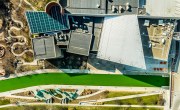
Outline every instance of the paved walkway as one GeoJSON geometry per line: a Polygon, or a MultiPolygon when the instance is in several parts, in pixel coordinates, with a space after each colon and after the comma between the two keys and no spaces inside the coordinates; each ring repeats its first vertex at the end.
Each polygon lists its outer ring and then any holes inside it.
{"type": "Polygon", "coordinates": [[[62,88],[69,89],[95,89],[102,90],[117,91],[129,91],[133,92],[132,91],[140,92],[144,91],[142,92],[160,92],[164,91],[164,89],[156,87],[123,87],[107,86],[89,86],[73,85],[40,85],[42,86],[37,86],[29,87],[21,89],[14,90],[5,92],[2,92],[0,93],[0,97],[7,96],[5,95],[10,95],[22,92],[31,91],[38,89],[51,89],[60,88],[64,89],[62,88]]]}
{"type": "Polygon", "coordinates": [[[0,80],[5,80],[19,77],[30,75],[39,74],[50,73],[54,73],[58,72],[59,73],[64,73],[60,70],[56,69],[44,69],[40,70],[36,70],[27,72],[24,72],[16,74],[10,74],[10,76],[6,78],[7,77],[0,77],[0,80]]]}
{"type": "Polygon", "coordinates": [[[15,10],[18,11],[19,9],[22,5],[22,3],[23,1],[32,8],[32,10],[36,11],[36,8],[30,3],[26,0],[20,0],[18,6],[15,10]]]}
{"type": "MultiPolygon", "coordinates": [[[[43,103],[23,103],[22,101],[22,104],[20,103],[19,105],[23,105],[33,106],[38,105],[36,106],[43,105],[47,105],[45,106],[49,105],[64,106],[77,107],[81,106],[82,107],[124,107],[122,108],[127,107],[130,108],[128,107],[141,108],[158,108],[163,109],[164,107],[165,106],[160,106],[146,105],[86,105],[72,104],[65,104],[55,103],[51,104],[43,103]]],[[[19,106],[16,104],[8,104],[10,105],[6,105],[0,106],[0,108],[14,107],[19,106]]]]}
{"type": "Polygon", "coordinates": [[[20,31],[24,26],[22,22],[18,20],[15,20],[12,16],[12,20],[17,23],[21,25],[21,27],[19,28],[14,26],[10,27],[10,30],[9,28],[8,33],[9,37],[18,39],[23,38],[23,42],[15,42],[11,47],[11,51],[15,57],[16,56],[19,57],[23,55],[27,52],[34,52],[31,50],[26,50],[19,54],[18,54],[14,52],[14,49],[16,45],[20,45],[25,46],[23,45],[27,44],[27,38],[26,37],[21,35],[17,36],[12,35],[11,32],[13,30],[15,30],[20,31]]]}
{"type": "Polygon", "coordinates": [[[19,0],[19,3],[15,10],[18,11],[19,9],[22,5],[23,0],[19,0]]]}
{"type": "Polygon", "coordinates": [[[30,6],[33,10],[34,11],[36,11],[36,8],[30,3],[26,0],[24,0],[25,3],[30,6]]]}
{"type": "Polygon", "coordinates": [[[5,97],[10,98],[14,98],[23,99],[36,100],[38,100],[34,97],[30,97],[24,96],[10,95],[6,95],[5,97]]]}
{"type": "MultiPolygon", "coordinates": [[[[87,101],[87,103],[92,103],[105,102],[119,100],[121,100],[134,98],[147,96],[156,95],[162,94],[162,92],[160,91],[156,91],[158,92],[152,92],[141,94],[131,95],[118,97],[110,98],[102,99],[94,101],[96,102],[91,101],[87,101]]],[[[86,101],[85,100],[85,102],[86,102],[86,101]]]]}
{"type": "MultiPolygon", "coordinates": [[[[11,34],[11,31],[14,30],[20,31],[24,26],[23,22],[15,19],[12,17],[11,16],[12,20],[13,21],[19,24],[20,24],[21,27],[19,28],[14,26],[10,27],[10,30],[9,28],[8,33],[9,37],[16,38],[18,39],[23,38],[23,42],[15,42],[11,47],[11,52],[12,52],[14,56],[21,57],[22,56],[27,52],[32,52],[33,54],[33,50],[32,49],[28,50],[24,50],[22,53],[18,54],[14,52],[14,47],[17,45],[22,45],[22,46],[26,44],[27,44],[27,38],[24,36],[23,35],[15,36],[11,34]]],[[[21,60],[23,63],[23,65],[37,65],[37,60],[33,60],[35,61],[29,63],[24,61],[24,59],[21,59],[21,60]]],[[[23,0],[20,0],[18,7],[13,11],[18,11],[19,9],[22,5],[23,0]]],[[[23,1],[27,4],[31,6],[30,7],[34,10],[36,9],[26,0],[23,1]]]]}
{"type": "Polygon", "coordinates": [[[172,110],[180,110],[180,73],[178,73],[172,77],[174,77],[174,91],[173,100],[173,104],[171,105],[173,105],[172,109],[173,108],[172,110]]]}
{"type": "Polygon", "coordinates": [[[100,91],[87,95],[84,96],[80,96],[76,99],[83,99],[91,97],[97,95],[106,91],[107,90],[100,90],[100,91]]]}

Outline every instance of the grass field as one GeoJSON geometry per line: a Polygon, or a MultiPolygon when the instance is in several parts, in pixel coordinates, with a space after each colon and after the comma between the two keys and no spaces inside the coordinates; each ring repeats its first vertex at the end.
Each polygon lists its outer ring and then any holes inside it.
{"type": "Polygon", "coordinates": [[[106,98],[118,97],[131,95],[142,94],[146,92],[129,92],[125,91],[119,92],[114,92],[110,91],[109,93],[106,93],[106,98]]]}
{"type": "Polygon", "coordinates": [[[10,100],[8,99],[0,99],[0,105],[5,105],[10,104],[10,100]]]}
{"type": "Polygon", "coordinates": [[[163,97],[162,95],[151,95],[153,96],[148,96],[135,98],[129,99],[119,100],[107,102],[104,103],[106,104],[111,104],[126,105],[159,105],[163,106],[164,102],[163,97]]]}
{"type": "Polygon", "coordinates": [[[35,75],[25,76],[17,78],[0,81],[0,92],[4,92],[6,91],[18,89],[32,86],[43,85],[57,84],[62,85],[84,85],[103,86],[126,86],[131,87],[129,86],[136,87],[155,87],[168,86],[169,84],[169,78],[157,76],[143,76],[135,75],[131,76],[117,75],[108,75],[102,74],[104,75],[96,74],[75,74],[57,73],[45,73],[43,74],[39,74],[35,75]]]}

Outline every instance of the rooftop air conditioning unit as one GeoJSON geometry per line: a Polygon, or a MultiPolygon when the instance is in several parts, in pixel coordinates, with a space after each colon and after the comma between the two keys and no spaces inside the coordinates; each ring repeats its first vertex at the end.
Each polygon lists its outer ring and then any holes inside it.
{"type": "Polygon", "coordinates": [[[146,8],[138,8],[138,15],[145,15],[146,13],[146,8]]]}
{"type": "Polygon", "coordinates": [[[113,4],[112,9],[113,14],[114,13],[116,8],[115,7],[113,4]]]}
{"type": "Polygon", "coordinates": [[[130,10],[130,6],[129,3],[126,3],[126,9],[125,7],[126,11],[128,11],[130,10]]]}
{"type": "Polygon", "coordinates": [[[98,4],[95,6],[98,8],[102,7],[98,4]]]}
{"type": "Polygon", "coordinates": [[[119,13],[122,13],[123,9],[124,10],[122,6],[120,4],[119,9],[119,13]]]}

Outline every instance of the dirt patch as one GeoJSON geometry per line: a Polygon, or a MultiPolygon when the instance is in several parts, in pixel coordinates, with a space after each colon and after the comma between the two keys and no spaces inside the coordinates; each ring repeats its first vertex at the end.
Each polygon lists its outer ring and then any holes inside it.
{"type": "Polygon", "coordinates": [[[42,66],[38,66],[37,64],[37,66],[27,65],[22,65],[24,66],[20,66],[17,71],[18,73],[30,71],[39,70],[43,68],[42,66]]]}
{"type": "Polygon", "coordinates": [[[18,102],[23,102],[30,103],[37,102],[41,102],[37,100],[24,99],[16,98],[10,98],[6,97],[8,98],[4,97],[6,98],[1,98],[1,100],[9,100],[11,104],[16,104],[18,102]]]}
{"type": "Polygon", "coordinates": [[[103,92],[99,94],[93,96],[83,99],[78,99],[71,102],[69,102],[73,104],[78,103],[84,101],[96,100],[103,99],[106,97],[105,92],[107,91],[103,92]]]}
{"type": "Polygon", "coordinates": [[[99,90],[86,89],[82,92],[81,96],[89,95],[94,93],[98,91],[99,90]]]}
{"type": "Polygon", "coordinates": [[[28,92],[23,92],[15,94],[12,95],[23,96],[29,97],[33,97],[35,96],[31,93],[33,92],[27,91],[28,92]]]}
{"type": "Polygon", "coordinates": [[[3,24],[3,20],[1,18],[0,20],[0,30],[2,28],[3,24]]]}
{"type": "Polygon", "coordinates": [[[15,45],[13,49],[14,51],[14,53],[19,54],[23,53],[24,51],[24,46],[18,44],[16,45],[15,45]]]}
{"type": "Polygon", "coordinates": [[[33,53],[31,52],[27,52],[22,56],[25,62],[33,62],[34,58],[33,53]]]}

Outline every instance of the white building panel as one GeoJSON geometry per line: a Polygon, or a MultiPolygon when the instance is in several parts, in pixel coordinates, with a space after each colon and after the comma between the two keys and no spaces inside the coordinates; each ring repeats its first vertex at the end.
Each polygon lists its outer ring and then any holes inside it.
{"type": "Polygon", "coordinates": [[[101,59],[102,59],[114,62],[131,66],[139,68],[146,69],[145,61],[142,44],[139,28],[138,20],[136,15],[124,15],[126,16],[110,17],[105,17],[100,43],[97,57],[101,59]]]}
{"type": "Polygon", "coordinates": [[[148,14],[152,16],[156,16],[171,17],[180,17],[180,0],[146,0],[146,5],[145,7],[148,14]]]}

